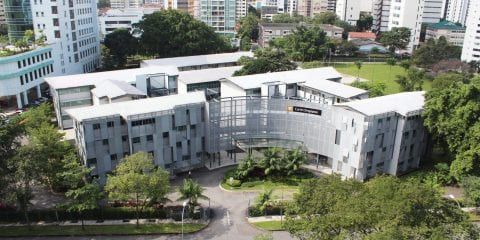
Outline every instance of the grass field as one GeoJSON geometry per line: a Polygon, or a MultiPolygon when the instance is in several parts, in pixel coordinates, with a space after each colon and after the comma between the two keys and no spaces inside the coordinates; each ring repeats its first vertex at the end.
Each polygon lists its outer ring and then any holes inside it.
{"type": "Polygon", "coordinates": [[[268,180],[266,181],[260,181],[250,182],[250,184],[246,186],[238,187],[233,188],[224,182],[221,183],[221,185],[224,189],[234,191],[256,191],[261,192],[267,189],[273,189],[273,199],[292,199],[294,194],[294,193],[298,192],[298,185],[289,185],[284,183],[278,182],[273,182],[268,180]]]}
{"type": "Polygon", "coordinates": [[[279,231],[284,230],[284,229],[283,225],[281,221],[267,221],[263,222],[259,222],[251,223],[258,228],[265,230],[272,231],[279,231]]]}
{"type": "MultiPolygon", "coordinates": [[[[374,64],[363,64],[359,72],[357,68],[354,64],[346,64],[342,63],[340,64],[334,64],[333,66],[338,72],[356,77],[359,75],[361,79],[362,78],[371,81],[384,83],[386,86],[385,94],[391,94],[400,92],[400,87],[395,81],[397,75],[405,75],[405,70],[399,66],[390,66],[384,63],[374,64]]],[[[429,90],[431,87],[431,81],[426,81],[423,85],[423,90],[429,90]]],[[[309,64],[307,66],[311,67],[315,65],[309,64]]]]}
{"type": "MultiPolygon", "coordinates": [[[[33,226],[29,229],[23,226],[0,227],[0,237],[10,237],[33,236],[73,236],[96,235],[126,235],[149,234],[170,234],[181,233],[181,224],[169,223],[163,224],[150,224],[142,225],[138,228],[134,225],[113,225],[85,226],[85,230],[81,230],[81,226],[33,226]]],[[[184,233],[190,233],[198,231],[202,229],[207,225],[204,224],[184,224],[184,233]]]]}

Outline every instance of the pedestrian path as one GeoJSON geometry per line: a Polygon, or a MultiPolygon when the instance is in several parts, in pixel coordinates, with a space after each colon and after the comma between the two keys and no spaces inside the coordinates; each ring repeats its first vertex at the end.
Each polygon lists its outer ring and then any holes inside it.
{"type": "Polygon", "coordinates": [[[276,221],[286,220],[284,215],[272,215],[270,216],[252,217],[247,218],[248,222],[252,223],[259,222],[276,221]]]}
{"type": "MultiPolygon", "coordinates": [[[[84,223],[85,226],[92,226],[115,225],[132,225],[136,224],[136,219],[127,219],[123,220],[106,220],[102,221],[92,220],[85,220],[84,223]]],[[[29,225],[34,226],[81,226],[83,222],[79,221],[73,221],[51,222],[47,222],[43,221],[37,222],[33,222],[29,225]]],[[[161,224],[170,223],[181,224],[181,221],[175,221],[172,219],[139,219],[139,224],[161,224]]],[[[184,222],[185,223],[208,224],[208,220],[199,220],[185,219],[184,222]]],[[[10,223],[8,224],[0,224],[1,227],[10,226],[27,226],[23,223],[10,223]]]]}

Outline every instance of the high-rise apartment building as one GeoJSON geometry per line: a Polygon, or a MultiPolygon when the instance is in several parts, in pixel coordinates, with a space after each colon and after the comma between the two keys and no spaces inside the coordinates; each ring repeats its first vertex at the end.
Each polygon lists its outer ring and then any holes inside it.
{"type": "Polygon", "coordinates": [[[461,59],[468,62],[473,61],[480,61],[480,1],[470,1],[468,9],[468,14],[466,22],[466,29],[463,46],[461,59]]]}
{"type": "Polygon", "coordinates": [[[8,26],[8,35],[10,40],[21,38],[26,30],[32,29],[32,13],[31,9],[30,0],[4,0],[5,18],[6,22],[8,26]]]}
{"type": "Polygon", "coordinates": [[[234,0],[216,1],[218,0],[201,0],[200,5],[201,6],[200,13],[200,20],[204,22],[209,26],[213,27],[216,32],[220,34],[233,37],[235,35],[236,15],[236,1],[234,0]]]}
{"type": "Polygon", "coordinates": [[[6,23],[5,20],[5,15],[4,0],[0,0],[0,24],[4,24],[6,23]]]}
{"type": "Polygon", "coordinates": [[[98,68],[100,64],[100,45],[96,1],[92,0],[74,0],[62,1],[32,0],[31,10],[32,12],[34,29],[36,36],[45,35],[47,44],[55,44],[55,49],[53,50],[54,60],[54,67],[55,73],[59,75],[81,73],[91,72],[98,68]]]}
{"type": "Polygon", "coordinates": [[[443,17],[443,12],[445,8],[445,1],[447,0],[424,0],[424,5],[422,15],[422,23],[431,24],[438,23],[443,17]]]}
{"type": "Polygon", "coordinates": [[[337,2],[336,9],[336,13],[340,20],[345,21],[352,25],[356,25],[357,20],[359,20],[360,16],[360,10],[362,5],[362,1],[358,0],[338,0],[337,2]]]}
{"type": "Polygon", "coordinates": [[[390,8],[391,0],[374,0],[373,5],[372,15],[373,17],[373,23],[372,30],[376,32],[381,32],[388,31],[389,18],[390,14],[390,8]]]}
{"type": "Polygon", "coordinates": [[[469,6],[470,0],[448,0],[448,2],[446,12],[446,20],[450,21],[451,22],[460,23],[463,25],[465,25],[467,17],[469,6]]]}

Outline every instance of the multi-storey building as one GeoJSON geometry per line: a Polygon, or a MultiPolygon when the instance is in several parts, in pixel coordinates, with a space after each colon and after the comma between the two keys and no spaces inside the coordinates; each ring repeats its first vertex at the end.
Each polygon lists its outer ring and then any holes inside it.
{"type": "Polygon", "coordinates": [[[200,20],[204,22],[209,26],[213,28],[216,32],[223,35],[232,37],[235,35],[236,17],[236,10],[237,6],[235,0],[215,1],[217,0],[200,0],[200,20]]]}
{"type": "Polygon", "coordinates": [[[131,30],[133,24],[137,23],[142,19],[144,15],[153,13],[153,12],[161,10],[158,8],[137,8],[133,9],[111,9],[100,15],[98,18],[100,26],[100,36],[102,40],[107,34],[112,32],[117,29],[123,28],[124,29],[131,30]]]}
{"type": "Polygon", "coordinates": [[[22,108],[26,105],[31,103],[38,98],[42,97],[45,93],[47,86],[44,82],[44,78],[53,74],[54,69],[53,66],[54,61],[52,53],[53,49],[52,46],[45,46],[43,47],[38,47],[28,51],[10,56],[0,58],[0,81],[0,109],[22,108]]]}
{"type": "Polygon", "coordinates": [[[4,0],[5,19],[8,27],[8,36],[11,41],[21,38],[24,34],[26,30],[32,30],[32,12],[31,7],[30,0],[4,0]]]}
{"type": "Polygon", "coordinates": [[[424,5],[422,15],[422,23],[428,24],[432,24],[437,23],[442,19],[443,19],[445,7],[445,1],[447,0],[424,0],[424,5]]]}
{"type": "Polygon", "coordinates": [[[374,0],[373,5],[373,10],[372,14],[373,18],[373,23],[372,30],[376,32],[383,32],[388,31],[389,20],[390,12],[390,8],[391,0],[374,0]]]}
{"type": "Polygon", "coordinates": [[[389,31],[393,28],[405,27],[410,29],[411,33],[409,44],[406,50],[408,52],[413,52],[414,48],[419,44],[421,28],[421,22],[423,18],[424,0],[417,0],[413,1],[403,0],[395,0],[391,2],[388,29],[389,31]]]}
{"type": "Polygon", "coordinates": [[[338,0],[337,2],[336,9],[336,13],[340,20],[345,21],[352,25],[356,25],[357,21],[360,17],[360,14],[362,5],[362,1],[358,0],[338,0]]]}
{"type": "Polygon", "coordinates": [[[448,0],[446,12],[446,20],[456,23],[459,23],[465,26],[468,13],[469,6],[470,0],[448,0]]]}
{"type": "Polygon", "coordinates": [[[441,22],[434,24],[428,25],[426,31],[426,40],[431,39],[437,39],[441,37],[445,37],[448,42],[456,46],[463,46],[463,44],[465,33],[465,27],[455,23],[447,21],[441,21],[441,22]]]}
{"type": "Polygon", "coordinates": [[[110,7],[113,9],[117,9],[134,8],[138,8],[143,6],[143,0],[110,0],[110,7]]]}
{"type": "Polygon", "coordinates": [[[70,0],[65,2],[59,1],[32,0],[31,5],[34,29],[37,36],[44,35],[47,43],[55,44],[56,48],[53,53],[55,57],[54,68],[57,74],[61,75],[91,72],[97,69],[100,64],[100,42],[98,26],[97,11],[96,1],[90,0],[70,0]]]}
{"type": "MultiPolygon", "coordinates": [[[[268,47],[271,40],[289,35],[301,24],[289,23],[260,23],[259,26],[259,37],[258,42],[259,46],[264,47],[268,47]]],[[[342,28],[327,24],[313,25],[304,24],[303,26],[310,27],[317,26],[321,28],[325,32],[328,37],[337,39],[341,39],[344,29],[342,28]]]]}
{"type": "MultiPolygon", "coordinates": [[[[68,114],[73,118],[77,145],[81,158],[87,166],[94,167],[94,174],[99,176],[101,181],[105,181],[106,174],[113,170],[122,157],[141,151],[148,152],[153,155],[155,164],[175,173],[199,167],[210,161],[221,162],[226,160],[219,157],[221,152],[227,152],[229,157],[236,161],[237,152],[247,151],[251,148],[272,146],[290,148],[294,146],[302,146],[312,157],[311,161],[316,162],[345,177],[361,180],[383,173],[398,175],[418,167],[421,158],[425,155],[428,138],[422,123],[423,92],[410,92],[369,99],[358,100],[332,105],[326,102],[315,102],[293,97],[289,98],[284,95],[255,96],[240,91],[238,95],[208,102],[200,91],[186,94],[129,101],[67,110],[68,114]]],[[[267,93],[276,92],[275,87],[267,86],[267,93]]],[[[316,79],[320,82],[329,81],[325,79],[316,79]]],[[[222,81],[222,85],[230,80],[222,81]]],[[[222,92],[230,90],[222,88],[222,92]]]]}
{"type": "Polygon", "coordinates": [[[470,2],[466,24],[466,29],[464,41],[463,46],[461,59],[468,62],[473,61],[480,61],[480,1],[470,1],[470,2]]]}

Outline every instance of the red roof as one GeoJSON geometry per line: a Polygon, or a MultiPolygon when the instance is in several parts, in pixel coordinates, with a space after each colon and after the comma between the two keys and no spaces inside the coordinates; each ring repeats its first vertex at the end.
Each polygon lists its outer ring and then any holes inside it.
{"type": "Polygon", "coordinates": [[[349,38],[366,39],[375,39],[376,37],[375,33],[369,32],[349,32],[349,38]]]}

